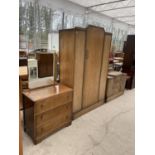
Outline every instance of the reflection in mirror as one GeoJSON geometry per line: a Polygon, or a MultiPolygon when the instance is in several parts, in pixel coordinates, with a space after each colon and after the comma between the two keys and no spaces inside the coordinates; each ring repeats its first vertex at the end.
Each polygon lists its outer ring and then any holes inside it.
{"type": "Polygon", "coordinates": [[[28,59],[28,69],[29,81],[30,81],[34,80],[38,78],[38,71],[37,60],[35,59],[28,59]]]}
{"type": "Polygon", "coordinates": [[[32,89],[46,86],[50,85],[54,85],[57,78],[57,69],[56,71],[57,65],[57,58],[56,53],[43,52],[39,51],[34,51],[32,55],[32,53],[30,54],[30,58],[28,58],[28,74],[29,80],[28,78],[29,84],[29,89],[32,89]],[[32,57],[33,54],[33,59],[32,57]]]}

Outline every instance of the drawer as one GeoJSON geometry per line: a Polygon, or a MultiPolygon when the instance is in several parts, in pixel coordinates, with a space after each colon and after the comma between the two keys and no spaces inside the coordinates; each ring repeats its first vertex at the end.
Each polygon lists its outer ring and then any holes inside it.
{"type": "Polygon", "coordinates": [[[65,115],[67,114],[71,116],[72,108],[72,103],[68,103],[70,104],[66,104],[56,108],[40,114],[35,116],[36,124],[37,128],[38,127],[46,123],[48,123],[48,121],[53,121],[51,120],[59,115],[65,115]]]}
{"type": "Polygon", "coordinates": [[[36,137],[37,139],[41,139],[45,137],[50,134],[51,134],[56,131],[62,128],[63,127],[65,126],[63,125],[70,123],[71,121],[71,113],[63,112],[61,114],[57,115],[54,117],[49,120],[51,121],[48,121],[48,122],[44,124],[39,127],[36,128],[36,137]]]}
{"type": "Polygon", "coordinates": [[[47,99],[41,100],[43,101],[38,101],[35,105],[35,114],[37,114],[47,111],[51,110],[57,107],[65,104],[68,103],[72,102],[73,97],[73,93],[71,92],[66,92],[68,93],[59,94],[51,97],[47,99]]]}

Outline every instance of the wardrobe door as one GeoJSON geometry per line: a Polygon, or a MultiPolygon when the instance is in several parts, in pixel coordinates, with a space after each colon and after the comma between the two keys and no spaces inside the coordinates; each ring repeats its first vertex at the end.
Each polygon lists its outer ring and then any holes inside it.
{"type": "Polygon", "coordinates": [[[103,100],[104,102],[105,98],[106,83],[107,81],[108,68],[109,62],[109,55],[111,47],[112,34],[110,33],[105,33],[104,46],[103,50],[102,65],[101,71],[100,84],[99,99],[99,100],[103,100]]]}
{"type": "Polygon", "coordinates": [[[99,100],[99,86],[100,80],[101,66],[103,49],[104,35],[104,29],[92,26],[88,26],[88,27],[86,30],[86,45],[85,64],[84,76],[83,95],[83,108],[85,108],[90,106],[98,102],[99,100]]]}
{"type": "Polygon", "coordinates": [[[85,45],[85,30],[76,29],[75,32],[75,60],[74,77],[74,88],[73,105],[73,111],[74,113],[80,111],[82,107],[82,97],[83,81],[84,64],[85,45]]]}
{"type": "Polygon", "coordinates": [[[61,83],[66,85],[72,88],[73,88],[74,84],[74,69],[75,53],[74,55],[75,37],[74,30],[61,30],[59,34],[59,44],[60,48],[59,46],[60,54],[60,81],[61,83]]]}

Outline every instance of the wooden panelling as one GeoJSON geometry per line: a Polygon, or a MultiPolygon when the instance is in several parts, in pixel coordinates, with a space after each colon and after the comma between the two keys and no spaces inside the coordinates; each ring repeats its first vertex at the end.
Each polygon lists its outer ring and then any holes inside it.
{"type": "Polygon", "coordinates": [[[85,64],[84,75],[83,94],[83,108],[89,107],[89,106],[94,104],[98,102],[99,100],[99,91],[100,75],[102,59],[103,46],[104,38],[104,29],[92,26],[89,26],[86,31],[86,53],[85,64]]]}
{"type": "Polygon", "coordinates": [[[101,72],[100,81],[99,100],[105,100],[106,83],[107,81],[108,68],[109,60],[109,55],[111,47],[112,34],[108,33],[105,34],[104,45],[103,52],[102,65],[101,72]]]}
{"type": "Polygon", "coordinates": [[[74,58],[75,56],[74,49],[75,39],[74,30],[70,30],[66,31],[60,31],[60,36],[59,36],[60,38],[59,43],[60,49],[59,47],[60,53],[60,79],[61,83],[62,83],[72,88],[73,88],[74,82],[74,60],[75,62],[74,58]]]}
{"type": "Polygon", "coordinates": [[[85,47],[85,31],[76,30],[75,35],[76,35],[75,46],[75,61],[74,78],[74,89],[73,106],[73,112],[77,112],[77,111],[81,110],[82,106],[82,97],[83,81],[84,64],[85,47]]]}

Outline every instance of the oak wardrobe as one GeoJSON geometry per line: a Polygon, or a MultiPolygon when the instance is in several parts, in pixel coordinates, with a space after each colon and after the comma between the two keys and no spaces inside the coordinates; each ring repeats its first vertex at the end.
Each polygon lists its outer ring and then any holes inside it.
{"type": "Polygon", "coordinates": [[[105,32],[103,28],[98,27],[89,25],[87,28],[77,28],[61,30],[59,32],[59,39],[60,61],[60,82],[72,88],[73,88],[73,114],[74,118],[75,118],[90,110],[95,108],[104,103],[105,99],[105,93],[106,83],[108,68],[109,53],[111,46],[111,42],[112,34],[105,32]]]}

